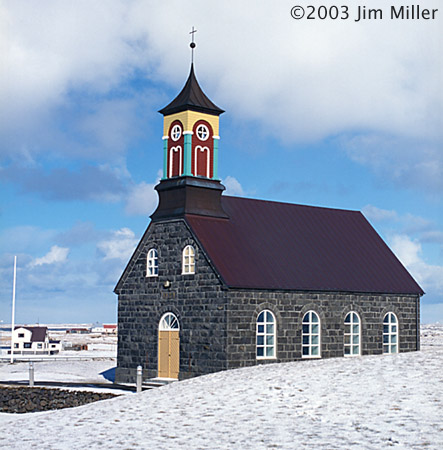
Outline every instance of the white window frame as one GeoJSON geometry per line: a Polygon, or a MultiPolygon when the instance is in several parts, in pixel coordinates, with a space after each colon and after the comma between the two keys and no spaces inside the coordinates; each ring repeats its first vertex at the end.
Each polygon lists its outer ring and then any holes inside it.
{"type": "Polygon", "coordinates": [[[182,256],[182,274],[184,275],[188,275],[195,274],[195,250],[193,246],[192,245],[188,245],[183,249],[182,256]]]}
{"type": "Polygon", "coordinates": [[[306,312],[303,316],[302,323],[302,358],[321,358],[321,320],[318,314],[315,311],[311,310],[306,312]],[[307,349],[307,353],[305,353],[305,349],[307,349]]]}
{"type": "Polygon", "coordinates": [[[398,318],[395,313],[389,312],[384,315],[383,321],[383,354],[395,354],[399,352],[399,327],[398,318]]]}
{"type": "Polygon", "coordinates": [[[359,315],[354,311],[350,311],[346,316],[344,320],[344,357],[352,357],[361,356],[361,320],[359,315]],[[346,353],[348,349],[349,353],[346,353]]]}
{"type": "Polygon", "coordinates": [[[168,178],[172,178],[173,162],[173,155],[178,152],[179,162],[179,174],[176,176],[181,176],[182,174],[182,147],[179,145],[175,147],[171,147],[169,153],[169,174],[168,178]]]}
{"type": "Polygon", "coordinates": [[[206,176],[208,179],[210,176],[210,150],[207,146],[203,147],[199,145],[195,147],[195,153],[194,157],[195,163],[195,176],[197,176],[198,172],[198,153],[199,149],[202,152],[207,151],[206,176]]]}
{"type": "Polygon", "coordinates": [[[178,319],[176,315],[170,312],[166,312],[161,318],[159,322],[159,331],[179,331],[180,327],[178,319]]]}
{"type": "Polygon", "coordinates": [[[179,125],[177,124],[173,126],[171,130],[171,139],[175,142],[179,140],[182,134],[182,127],[179,125]]]}
{"type": "Polygon", "coordinates": [[[153,248],[152,248],[148,251],[147,258],[147,264],[146,277],[157,277],[158,275],[158,253],[157,249],[153,248]]]}
{"type": "Polygon", "coordinates": [[[207,141],[210,135],[209,129],[206,125],[202,124],[201,124],[197,126],[196,130],[196,134],[198,138],[201,141],[207,141]],[[201,137],[200,133],[204,133],[205,135],[205,137],[201,137]]]}
{"type": "Polygon", "coordinates": [[[256,359],[276,359],[276,332],[277,324],[275,316],[270,310],[263,310],[258,314],[256,324],[256,359]]]}

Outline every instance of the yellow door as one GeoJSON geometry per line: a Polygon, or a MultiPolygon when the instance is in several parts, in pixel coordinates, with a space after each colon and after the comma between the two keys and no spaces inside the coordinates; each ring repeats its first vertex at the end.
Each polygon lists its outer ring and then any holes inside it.
{"type": "Polygon", "coordinates": [[[179,369],[179,331],[159,331],[158,361],[158,377],[163,378],[171,378],[178,379],[179,369]]]}

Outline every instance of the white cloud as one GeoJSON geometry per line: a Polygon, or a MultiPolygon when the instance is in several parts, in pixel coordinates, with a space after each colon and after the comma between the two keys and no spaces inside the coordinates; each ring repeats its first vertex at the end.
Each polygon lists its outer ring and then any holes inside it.
{"type": "Polygon", "coordinates": [[[133,231],[128,228],[123,228],[114,232],[113,232],[109,238],[98,243],[97,244],[97,248],[104,260],[118,259],[124,261],[128,260],[135,248],[138,242],[133,231]]]}
{"type": "Polygon", "coordinates": [[[390,210],[382,209],[372,205],[366,205],[362,210],[363,214],[371,221],[382,223],[389,223],[401,228],[403,234],[422,233],[423,241],[426,235],[428,242],[438,242],[438,238],[441,238],[442,233],[435,229],[435,224],[431,221],[422,217],[414,215],[410,213],[403,214],[399,214],[394,210],[390,210]]]}
{"type": "Polygon", "coordinates": [[[157,205],[158,201],[158,195],[154,188],[155,184],[150,184],[143,182],[132,187],[127,195],[126,200],[125,212],[130,215],[149,215],[153,213],[157,205]]]}
{"type": "MultiPolygon", "coordinates": [[[[189,54],[186,41],[191,23],[198,23],[196,59],[197,73],[211,97],[238,119],[256,121],[265,132],[289,142],[313,141],[332,136],[349,135],[344,144],[352,158],[402,183],[442,190],[443,158],[440,151],[443,127],[441,114],[443,99],[441,87],[443,63],[439,56],[442,45],[439,20],[397,24],[388,20],[378,21],[375,34],[374,23],[363,23],[324,21],[295,21],[290,16],[291,2],[225,1],[209,5],[205,0],[183,1],[109,0],[105,3],[82,0],[71,2],[44,0],[33,3],[17,0],[0,7],[0,34],[2,66],[8,69],[0,73],[0,103],[8,106],[8,113],[1,122],[5,139],[12,134],[30,137],[14,146],[5,145],[5,152],[32,160],[33,153],[42,151],[42,122],[55,123],[57,108],[73,104],[71,94],[77,90],[99,97],[123,88],[134,72],[145,75],[148,79],[173,84],[177,90],[182,86],[189,64],[189,54]],[[400,25],[402,39],[397,39],[400,25]]],[[[122,152],[127,143],[124,138],[134,111],[132,102],[105,102],[89,122],[79,126],[90,133],[92,127],[100,144],[91,151],[103,153],[103,147],[122,152]]],[[[439,0],[428,0],[427,8],[438,8],[439,0]]],[[[386,7],[384,0],[373,0],[372,7],[386,7]]]]}
{"type": "Polygon", "coordinates": [[[61,263],[66,261],[69,253],[69,248],[61,247],[54,245],[47,254],[40,258],[37,258],[30,263],[31,267],[39,266],[49,264],[61,263]]]}
{"type": "Polygon", "coordinates": [[[227,176],[222,182],[226,188],[225,194],[227,195],[238,196],[242,196],[244,195],[244,191],[241,185],[238,180],[234,177],[230,176],[227,176]]]}
{"type": "Polygon", "coordinates": [[[393,251],[418,282],[430,296],[435,296],[443,298],[443,266],[433,265],[428,264],[422,257],[422,249],[421,245],[417,240],[413,240],[409,237],[405,235],[395,235],[391,240],[391,247],[393,251]]]}
{"type": "Polygon", "coordinates": [[[372,205],[367,205],[361,209],[363,213],[367,219],[378,222],[387,221],[394,221],[398,219],[398,215],[396,211],[383,209],[377,207],[372,205]]]}

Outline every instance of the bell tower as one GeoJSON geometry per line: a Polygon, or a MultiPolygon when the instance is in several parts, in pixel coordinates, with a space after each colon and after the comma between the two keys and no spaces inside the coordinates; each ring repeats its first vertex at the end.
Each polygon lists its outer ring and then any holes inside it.
{"type": "Polygon", "coordinates": [[[219,129],[219,117],[224,111],[214,104],[206,95],[201,88],[195,75],[193,57],[195,45],[193,28],[191,45],[192,57],[190,73],[183,88],[174,100],[159,111],[164,116],[163,131],[163,178],[156,188],[159,194],[159,206],[151,217],[154,220],[183,216],[185,214],[193,214],[218,217],[227,217],[221,207],[221,193],[225,188],[220,182],[218,175],[219,129]]]}

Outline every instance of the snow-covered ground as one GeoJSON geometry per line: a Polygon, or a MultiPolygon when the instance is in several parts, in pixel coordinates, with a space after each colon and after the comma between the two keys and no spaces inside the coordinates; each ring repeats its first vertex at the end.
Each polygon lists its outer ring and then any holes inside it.
{"type": "Polygon", "coordinates": [[[422,352],[385,356],[373,356],[358,358],[342,358],[268,365],[218,373],[181,382],[138,394],[130,393],[114,399],[102,401],[76,408],[22,415],[0,414],[0,447],[11,449],[94,449],[98,448],[123,449],[215,449],[219,448],[240,449],[284,448],[293,449],[383,449],[389,447],[419,449],[443,449],[443,325],[423,326],[422,352]]]}

